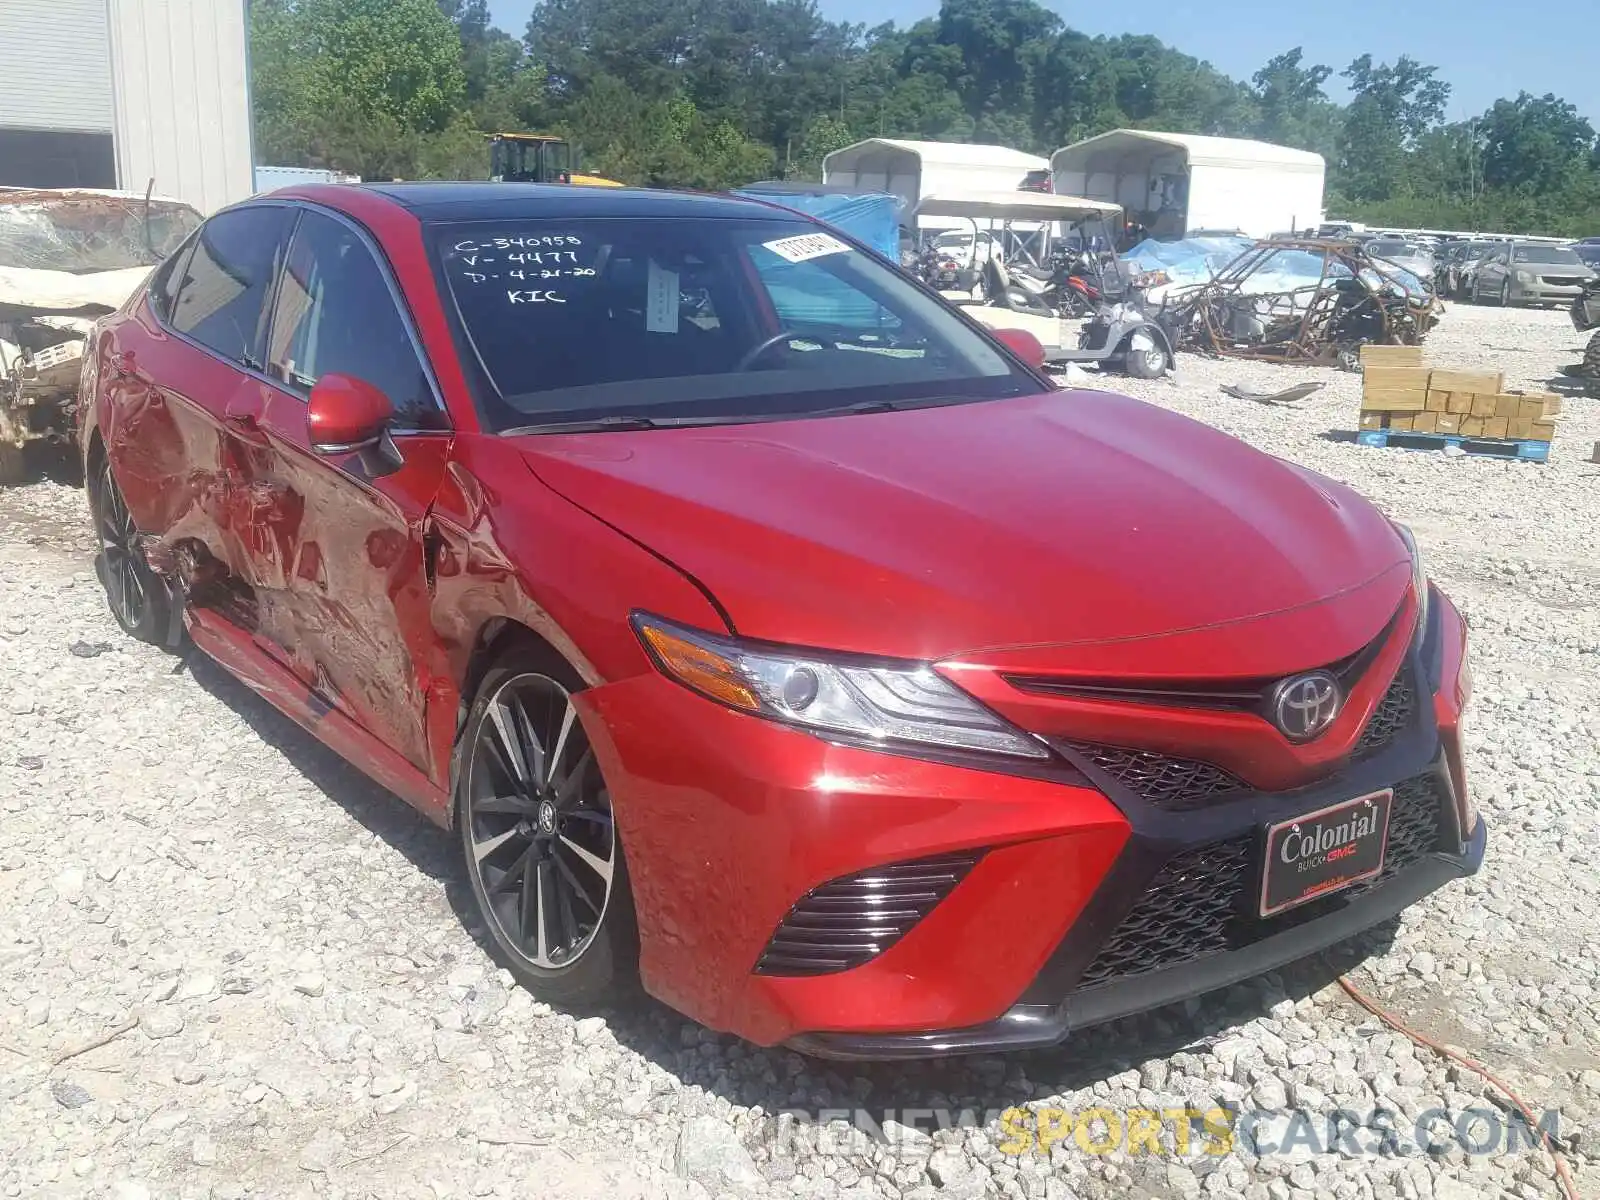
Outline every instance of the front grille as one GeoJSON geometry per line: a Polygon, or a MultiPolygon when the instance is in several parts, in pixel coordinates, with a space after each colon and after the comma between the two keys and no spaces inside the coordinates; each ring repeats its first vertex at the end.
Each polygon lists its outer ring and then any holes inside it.
{"type": "Polygon", "coordinates": [[[861,965],[892,946],[943,901],[974,866],[981,852],[965,852],[885,865],[827,882],[810,891],[790,910],[761,955],[754,971],[759,974],[781,976],[808,976],[842,971],[861,965]]]}
{"type": "MultiPolygon", "coordinates": [[[[1092,743],[1063,740],[1057,743],[1062,748],[1074,752],[1162,812],[1184,812],[1204,808],[1220,797],[1247,790],[1250,786],[1222,768],[1203,761],[1092,743]]],[[[1411,724],[1417,703],[1409,666],[1403,663],[1355,745],[1352,756],[1359,759],[1381,751],[1411,724]]]]}
{"type": "Polygon", "coordinates": [[[1380,751],[1411,723],[1416,699],[1409,667],[1403,663],[1358,741],[1353,753],[1357,759],[1380,751]]]}
{"type": "Polygon", "coordinates": [[[1157,808],[1169,812],[1182,812],[1204,807],[1219,796],[1247,789],[1248,785],[1223,769],[1205,762],[1131,749],[1071,741],[1060,743],[1157,808]]]}
{"type": "Polygon", "coordinates": [[[1544,284],[1552,286],[1580,286],[1586,282],[1586,278],[1565,276],[1543,276],[1542,280],[1544,284]]]}
{"type": "Polygon", "coordinates": [[[1258,872],[1255,835],[1245,836],[1186,851],[1167,861],[1079,979],[1080,989],[1123,979],[1225,951],[1238,949],[1328,912],[1413,865],[1440,846],[1441,807],[1447,797],[1434,776],[1425,774],[1396,785],[1384,869],[1377,879],[1264,920],[1254,915],[1258,872]]]}

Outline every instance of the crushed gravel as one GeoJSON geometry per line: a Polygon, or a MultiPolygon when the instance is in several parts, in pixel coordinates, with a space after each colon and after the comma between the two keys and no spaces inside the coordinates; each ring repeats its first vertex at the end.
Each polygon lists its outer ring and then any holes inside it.
{"type": "MultiPolygon", "coordinates": [[[[744,1046],[657,1008],[574,1017],[536,1002],[493,967],[462,916],[469,910],[450,841],[204,660],[178,661],[119,635],[90,571],[91,544],[81,491],[49,481],[0,493],[0,1118],[0,1197],[589,1197],[1042,1198],[1242,1196],[1252,1200],[1555,1196],[1549,1160],[1533,1149],[1470,1155],[1452,1139],[1419,1154],[1411,1135],[1420,1114],[1501,1113],[1475,1078],[1386,1030],[1331,985],[1337,967],[1306,963],[1200,1000],[1087,1032],[1058,1052],[904,1065],[837,1066],[744,1046]],[[1000,1112],[1221,1106],[1261,1113],[1223,1152],[1086,1154],[1069,1134],[1045,1153],[1008,1154],[1000,1112]],[[1290,1142],[1294,1110],[1371,1115],[1380,1105],[1397,1113],[1399,1155],[1290,1142]],[[870,1129],[821,1123],[828,1110],[867,1110],[870,1129]]],[[[1600,836],[1600,466],[1586,461],[1600,436],[1600,401],[1570,398],[1548,465],[1359,447],[1333,434],[1354,428],[1360,380],[1338,372],[1183,358],[1178,381],[1108,382],[1354,485],[1416,531],[1432,573],[1470,616],[1476,696],[1467,733],[1468,774],[1491,828],[1490,854],[1477,878],[1452,884],[1347,954],[1356,983],[1418,1029],[1485,1061],[1539,1109],[1559,1109],[1559,1135],[1584,1190],[1600,1175],[1600,836]],[[1223,382],[1270,390],[1312,378],[1329,385],[1297,409],[1274,408],[1222,396],[1223,382]]],[[[1579,344],[1565,315],[1453,307],[1429,344],[1436,363],[1504,368],[1515,386],[1542,387],[1579,344]]]]}

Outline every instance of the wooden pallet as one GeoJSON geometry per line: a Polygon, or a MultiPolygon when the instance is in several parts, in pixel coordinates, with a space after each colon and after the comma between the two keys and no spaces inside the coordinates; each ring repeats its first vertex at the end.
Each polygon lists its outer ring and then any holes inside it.
{"type": "Polygon", "coordinates": [[[1548,460],[1551,442],[1528,439],[1497,439],[1449,434],[1377,429],[1357,431],[1356,440],[1359,444],[1374,447],[1392,447],[1417,450],[1440,450],[1447,446],[1456,446],[1470,454],[1544,462],[1548,460]]]}

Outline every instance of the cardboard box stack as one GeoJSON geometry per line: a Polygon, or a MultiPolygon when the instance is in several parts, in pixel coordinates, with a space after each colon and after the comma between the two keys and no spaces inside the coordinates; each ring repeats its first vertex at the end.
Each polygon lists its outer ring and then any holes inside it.
{"type": "Polygon", "coordinates": [[[1424,366],[1421,346],[1364,346],[1361,351],[1363,371],[1363,397],[1359,428],[1436,433],[1485,438],[1552,441],[1555,430],[1554,418],[1560,411],[1560,397],[1556,394],[1507,392],[1503,372],[1463,371],[1424,366]]]}

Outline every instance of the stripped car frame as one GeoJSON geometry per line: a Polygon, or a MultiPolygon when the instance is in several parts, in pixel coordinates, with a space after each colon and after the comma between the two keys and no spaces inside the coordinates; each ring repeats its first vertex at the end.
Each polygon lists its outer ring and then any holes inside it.
{"type": "Polygon", "coordinates": [[[1368,254],[1359,242],[1327,239],[1284,239],[1257,242],[1206,283],[1166,298],[1163,324],[1175,331],[1183,348],[1214,355],[1284,363],[1352,365],[1362,344],[1417,344],[1436,326],[1442,310],[1431,288],[1404,268],[1368,254]],[[1315,260],[1316,270],[1283,271],[1288,287],[1261,286],[1288,263],[1302,267],[1315,260]]]}

